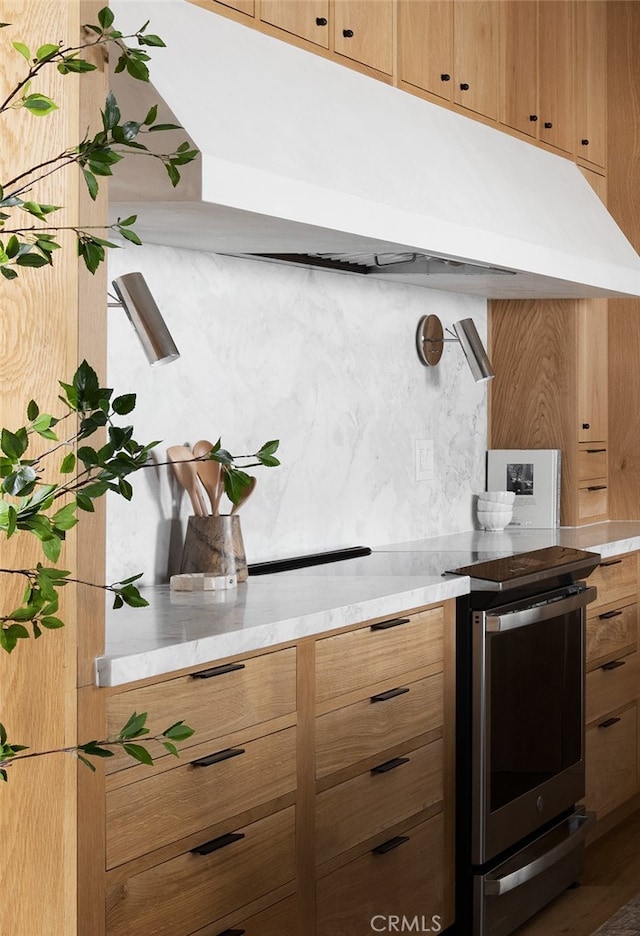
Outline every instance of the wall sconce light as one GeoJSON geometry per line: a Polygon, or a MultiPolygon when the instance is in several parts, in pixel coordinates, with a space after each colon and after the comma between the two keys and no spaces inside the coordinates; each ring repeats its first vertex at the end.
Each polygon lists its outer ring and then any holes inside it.
{"type": "Polygon", "coordinates": [[[142,345],[148,360],[152,366],[168,363],[179,358],[180,354],[166,325],[158,307],[141,273],[130,273],[116,278],[112,282],[118,301],[108,302],[109,307],[121,306],[127,315],[142,345]]]}
{"type": "Polygon", "coordinates": [[[416,343],[418,355],[423,364],[430,366],[438,365],[444,349],[444,343],[450,341],[457,341],[461,345],[475,381],[480,382],[492,379],[495,375],[479,335],[472,319],[464,319],[453,324],[454,332],[446,331],[453,337],[445,339],[441,321],[437,316],[433,315],[422,316],[419,322],[416,337],[416,343]]]}

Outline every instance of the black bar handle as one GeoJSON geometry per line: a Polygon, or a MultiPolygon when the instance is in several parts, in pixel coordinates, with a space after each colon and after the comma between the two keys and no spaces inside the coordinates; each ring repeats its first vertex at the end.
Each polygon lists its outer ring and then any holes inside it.
{"type": "Polygon", "coordinates": [[[603,561],[599,564],[603,567],[607,567],[622,563],[622,559],[612,559],[614,560],[603,561]]]}
{"type": "Polygon", "coordinates": [[[598,725],[598,728],[606,728],[610,727],[620,721],[620,717],[611,717],[598,725]]]}
{"type": "Polygon", "coordinates": [[[383,763],[371,769],[370,775],[383,774],[411,761],[409,757],[397,757],[383,763]]]}
{"type": "Polygon", "coordinates": [[[202,671],[191,674],[191,677],[195,679],[206,679],[233,672],[244,669],[246,664],[238,663],[234,664],[230,663],[218,666],[202,671]]]}
{"type": "Polygon", "coordinates": [[[411,837],[407,836],[397,836],[377,846],[370,851],[374,854],[385,854],[390,851],[409,841],[411,837]]]}
{"type": "Polygon", "coordinates": [[[370,625],[370,631],[379,631],[388,629],[408,623],[410,623],[411,618],[407,617],[402,618],[396,618],[381,622],[370,625]]]}
{"type": "Polygon", "coordinates": [[[605,448],[598,448],[594,449],[588,449],[585,451],[589,454],[602,453],[606,453],[607,449],[605,448]]]}
{"type": "Polygon", "coordinates": [[[587,489],[589,491],[607,490],[607,485],[597,485],[593,486],[588,486],[587,489]]]}
{"type": "Polygon", "coordinates": [[[625,665],[626,661],[624,660],[615,660],[605,664],[601,666],[601,669],[605,671],[611,671],[616,669],[625,665]]]}
{"type": "Polygon", "coordinates": [[[245,838],[244,833],[228,833],[190,850],[191,854],[207,855],[228,845],[245,838]]]}
{"type": "Polygon", "coordinates": [[[599,619],[606,620],[619,616],[622,616],[623,612],[619,610],[613,610],[599,615],[599,619]]]}
{"type": "Polygon", "coordinates": [[[370,701],[373,703],[386,701],[406,693],[410,691],[409,687],[398,687],[370,697],[370,701]]]}
{"type": "Polygon", "coordinates": [[[222,932],[217,935],[219,936],[245,936],[247,931],[244,929],[238,929],[234,928],[232,929],[226,929],[222,932]]]}
{"type": "Polygon", "coordinates": [[[207,767],[227,760],[245,753],[245,749],[237,748],[229,748],[214,753],[191,762],[191,766],[196,767],[207,767]]]}

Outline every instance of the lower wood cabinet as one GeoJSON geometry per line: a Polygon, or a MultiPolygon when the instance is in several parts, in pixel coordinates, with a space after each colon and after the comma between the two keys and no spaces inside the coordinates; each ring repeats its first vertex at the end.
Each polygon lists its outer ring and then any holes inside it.
{"type": "Polygon", "coordinates": [[[587,772],[585,804],[596,813],[596,819],[600,819],[632,797],[638,790],[637,747],[638,726],[637,715],[637,702],[634,701],[626,708],[608,716],[589,728],[586,734],[586,752],[587,772]]]}

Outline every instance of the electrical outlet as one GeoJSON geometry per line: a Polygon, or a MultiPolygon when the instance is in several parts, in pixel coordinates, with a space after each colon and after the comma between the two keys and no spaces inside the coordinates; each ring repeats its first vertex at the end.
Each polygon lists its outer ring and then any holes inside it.
{"type": "Polygon", "coordinates": [[[415,481],[430,481],[435,479],[434,450],[434,445],[433,440],[423,440],[415,440],[415,481]]]}

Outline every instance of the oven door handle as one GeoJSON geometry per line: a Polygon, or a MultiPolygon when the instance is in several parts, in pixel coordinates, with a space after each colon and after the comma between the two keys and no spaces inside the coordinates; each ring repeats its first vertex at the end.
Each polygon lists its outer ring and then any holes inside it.
{"type": "Polygon", "coordinates": [[[585,811],[576,813],[567,820],[569,831],[568,835],[558,844],[526,864],[501,877],[484,879],[484,892],[486,896],[501,896],[528,882],[551,867],[573,851],[585,837],[595,818],[595,813],[585,811]]]}
{"type": "Polygon", "coordinates": [[[593,601],[597,595],[597,588],[590,586],[579,592],[560,599],[536,606],[502,614],[487,614],[485,618],[485,630],[489,633],[500,633],[531,625],[578,610],[593,601]]]}

